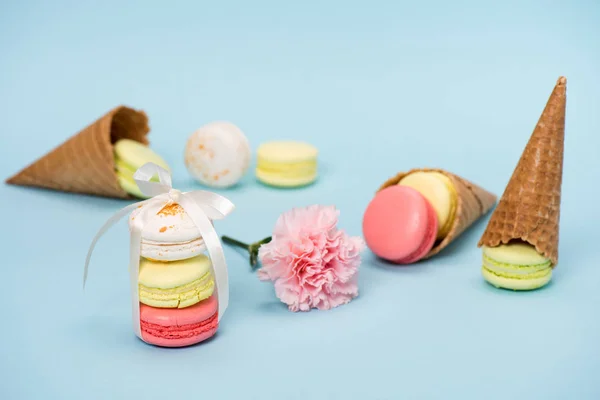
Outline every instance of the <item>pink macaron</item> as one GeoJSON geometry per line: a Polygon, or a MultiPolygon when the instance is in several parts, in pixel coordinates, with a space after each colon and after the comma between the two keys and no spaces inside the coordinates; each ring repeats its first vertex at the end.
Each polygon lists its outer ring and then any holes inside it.
{"type": "Polygon", "coordinates": [[[142,338],[145,342],[159,346],[168,347],[180,347],[192,345],[205,340],[211,337],[216,333],[218,326],[218,303],[215,294],[207,299],[192,306],[180,309],[174,308],[156,308],[148,306],[144,304],[140,304],[140,318],[142,338]]]}
{"type": "Polygon", "coordinates": [[[384,189],[377,193],[368,206],[363,217],[363,234],[366,242],[371,251],[381,258],[399,264],[409,264],[417,261],[424,257],[434,245],[438,228],[438,223],[435,211],[429,202],[416,190],[406,186],[395,185],[384,189]]]}

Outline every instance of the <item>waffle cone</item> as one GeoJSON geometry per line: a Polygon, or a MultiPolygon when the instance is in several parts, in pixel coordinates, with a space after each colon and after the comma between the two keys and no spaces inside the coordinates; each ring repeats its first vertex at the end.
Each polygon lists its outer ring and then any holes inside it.
{"type": "Polygon", "coordinates": [[[456,212],[454,222],[449,232],[441,241],[437,242],[425,257],[428,258],[438,253],[446,247],[478,219],[489,211],[495,203],[496,199],[495,195],[476,185],[456,175],[441,169],[435,169],[423,168],[421,169],[414,169],[407,172],[402,172],[386,181],[379,189],[378,192],[390,186],[398,184],[402,178],[414,172],[420,171],[425,172],[438,172],[443,174],[449,178],[453,184],[457,195],[457,199],[456,212]]]}
{"type": "Polygon", "coordinates": [[[553,267],[558,261],[559,222],[564,146],[564,137],[566,102],[566,78],[560,77],[532,134],[492,217],[477,246],[494,247],[512,240],[521,240],[534,246],[539,253],[551,260],[553,267]]]}
{"type": "Polygon", "coordinates": [[[130,197],[119,185],[115,171],[115,164],[113,150],[113,145],[118,139],[127,138],[148,144],[146,136],[149,131],[148,120],[145,113],[124,106],[120,106],[110,111],[93,123],[10,178],[5,182],[15,185],[37,187],[68,192],[119,198],[126,198],[130,197]]]}

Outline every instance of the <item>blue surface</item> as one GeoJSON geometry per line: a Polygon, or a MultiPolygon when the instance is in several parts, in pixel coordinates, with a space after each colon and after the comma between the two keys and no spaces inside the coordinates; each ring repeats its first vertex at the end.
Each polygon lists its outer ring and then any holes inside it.
{"type": "Polygon", "coordinates": [[[216,225],[219,232],[250,241],[269,235],[278,215],[293,206],[334,203],[341,211],[340,227],[360,236],[362,213],[378,185],[396,172],[419,166],[441,166],[501,194],[559,74],[568,77],[567,133],[561,219],[560,262],[551,286],[533,293],[498,291],[482,282],[477,242],[489,217],[482,220],[437,258],[400,269],[380,264],[367,250],[361,270],[359,299],[328,312],[291,313],[276,298],[271,284],[259,282],[248,269],[245,256],[227,247],[231,284],[231,304],[216,338],[203,345],[181,349],[160,349],[142,343],[131,332],[127,267],[128,235],[124,221],[102,239],[93,258],[88,288],[81,290],[82,269],[87,248],[98,227],[124,202],[1,185],[3,322],[0,332],[0,399],[204,398],[209,399],[600,399],[600,318],[600,270],[597,259],[597,240],[600,127],[600,4],[593,0],[564,2],[564,6],[510,0],[484,6],[481,1],[363,2],[220,2],[159,3],[107,1],[91,6],[81,1],[10,1],[0,3],[0,112],[2,148],[0,175],[6,178],[119,103],[143,109],[150,115],[152,144],[173,166],[175,185],[183,191],[198,188],[184,169],[182,153],[188,134],[207,122],[224,118],[238,124],[247,133],[253,148],[267,139],[296,138],[312,142],[321,149],[322,177],[318,184],[302,190],[271,190],[257,184],[250,173],[239,188],[221,191],[238,206],[234,214],[216,225]]]}

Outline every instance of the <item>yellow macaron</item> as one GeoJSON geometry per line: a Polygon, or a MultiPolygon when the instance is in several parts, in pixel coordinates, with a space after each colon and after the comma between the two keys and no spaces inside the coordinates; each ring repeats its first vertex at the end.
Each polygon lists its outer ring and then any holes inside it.
{"type": "Polygon", "coordinates": [[[168,262],[163,262],[141,258],[139,272],[139,294],[140,302],[153,307],[164,308],[184,308],[195,304],[211,296],[214,289],[214,280],[212,272],[212,265],[210,260],[205,254],[191,258],[168,262]]]}
{"type": "Polygon", "coordinates": [[[397,184],[401,185],[411,187],[419,192],[430,202],[436,213],[438,220],[438,228],[437,239],[443,239],[449,232],[454,222],[457,205],[457,193],[450,179],[442,173],[431,171],[417,171],[406,176],[397,184]]]}
{"type": "Polygon", "coordinates": [[[318,150],[313,146],[307,143],[294,141],[272,141],[260,145],[257,151],[257,159],[256,176],[258,180],[267,185],[278,187],[297,187],[307,185],[313,182],[317,179],[317,162],[318,150]]]}

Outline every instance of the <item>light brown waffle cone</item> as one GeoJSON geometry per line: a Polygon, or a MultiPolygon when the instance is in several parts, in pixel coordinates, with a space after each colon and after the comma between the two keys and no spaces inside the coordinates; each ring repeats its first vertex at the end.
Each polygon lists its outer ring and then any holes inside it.
{"type": "Polygon", "coordinates": [[[566,79],[560,76],[525,149],[478,245],[492,247],[507,243],[513,240],[521,240],[534,246],[539,253],[551,260],[553,267],[558,261],[558,249],[560,206],[563,163],[566,101],[566,79]]]}
{"type": "Polygon", "coordinates": [[[126,138],[138,141],[144,144],[149,144],[146,136],[149,131],[148,119],[145,113],[127,107],[121,106],[115,108],[75,135],[7,180],[8,184],[37,187],[69,192],[119,198],[126,198],[130,197],[119,185],[115,171],[115,163],[113,151],[113,144],[119,139],[126,138]]]}
{"type": "Polygon", "coordinates": [[[454,186],[457,196],[457,202],[454,223],[445,238],[435,244],[425,258],[428,258],[438,253],[446,247],[478,219],[489,211],[495,203],[496,199],[495,195],[476,185],[456,175],[444,170],[440,169],[421,168],[399,173],[385,182],[379,189],[378,192],[390,186],[398,184],[400,180],[411,173],[420,171],[425,172],[437,172],[441,173],[450,179],[454,186]]]}

